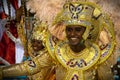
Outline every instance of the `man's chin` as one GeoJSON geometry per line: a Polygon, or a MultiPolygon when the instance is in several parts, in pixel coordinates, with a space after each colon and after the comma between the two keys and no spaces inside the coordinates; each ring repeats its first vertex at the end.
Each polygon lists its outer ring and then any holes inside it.
{"type": "Polygon", "coordinates": [[[76,46],[80,43],[74,42],[70,42],[70,45],[75,46],[76,46]]]}

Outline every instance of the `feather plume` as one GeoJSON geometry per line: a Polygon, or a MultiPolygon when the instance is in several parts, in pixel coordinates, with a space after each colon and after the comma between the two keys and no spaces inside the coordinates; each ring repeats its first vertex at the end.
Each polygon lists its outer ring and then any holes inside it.
{"type": "MultiPolygon", "coordinates": [[[[29,0],[27,3],[27,9],[31,11],[31,12],[35,12],[36,13],[35,17],[40,20],[44,22],[48,22],[48,25],[51,26],[51,24],[57,14],[61,10],[63,6],[66,1],[80,1],[78,0],[29,0]]],[[[120,39],[120,29],[119,31],[120,26],[119,21],[120,23],[120,0],[85,0],[83,1],[88,1],[93,2],[99,5],[99,7],[100,5],[103,11],[104,12],[108,14],[109,14],[109,15],[113,22],[115,26],[116,35],[117,39],[117,42],[120,42],[119,39],[120,41],[119,37],[120,39]]],[[[81,1],[83,0],[79,0],[81,1]]],[[[59,30],[58,28],[57,30],[59,30]]]]}
{"type": "Polygon", "coordinates": [[[31,12],[35,12],[36,13],[35,16],[36,18],[43,21],[44,22],[48,22],[48,25],[50,25],[58,12],[60,11],[63,6],[65,2],[64,0],[31,0],[27,2],[27,9],[31,11],[31,12]]]}
{"type": "Polygon", "coordinates": [[[117,41],[116,47],[114,52],[115,54],[114,58],[115,56],[115,61],[117,57],[120,56],[120,0],[89,0],[94,2],[99,5],[100,5],[101,9],[102,7],[103,12],[107,13],[110,17],[114,25],[115,32],[116,38],[116,43],[117,41]]]}

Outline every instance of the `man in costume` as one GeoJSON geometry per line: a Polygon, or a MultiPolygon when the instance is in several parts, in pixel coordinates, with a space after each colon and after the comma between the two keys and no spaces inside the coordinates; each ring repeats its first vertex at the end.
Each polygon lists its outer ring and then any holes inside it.
{"type": "MultiPolygon", "coordinates": [[[[44,47],[42,47],[40,53],[36,57],[32,58],[32,60],[24,62],[25,63],[18,64],[11,66],[7,67],[3,67],[1,72],[0,75],[4,77],[16,76],[27,75],[33,75],[33,76],[40,72],[39,77],[33,77],[37,79],[34,80],[48,80],[47,78],[51,73],[46,74],[47,72],[51,72],[51,70],[55,70],[55,79],[58,80],[113,80],[112,75],[110,71],[110,65],[112,64],[108,64],[111,59],[112,55],[112,51],[114,50],[115,43],[115,39],[113,25],[107,15],[104,14],[97,5],[94,4],[89,2],[71,1],[70,3],[69,1],[64,4],[63,8],[57,15],[49,28],[47,27],[49,23],[45,22],[39,22],[34,25],[36,25],[34,29],[32,39],[36,38],[37,40],[41,40],[44,47]],[[44,70],[48,70],[45,73],[44,70]]],[[[33,45],[29,45],[29,49],[32,50],[34,46],[33,45]]]]}

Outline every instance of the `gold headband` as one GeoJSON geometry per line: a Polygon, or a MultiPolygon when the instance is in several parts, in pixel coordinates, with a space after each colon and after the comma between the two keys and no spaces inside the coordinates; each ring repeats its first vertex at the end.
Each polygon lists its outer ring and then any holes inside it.
{"type": "Polygon", "coordinates": [[[101,11],[98,6],[92,3],[88,2],[82,2],[76,1],[78,2],[68,2],[64,5],[63,9],[57,16],[53,22],[53,26],[54,25],[58,23],[63,22],[66,26],[71,25],[81,25],[87,28],[86,29],[86,30],[84,34],[83,35],[83,39],[84,39],[86,40],[89,35],[90,30],[92,25],[93,25],[93,21],[99,18],[101,14],[101,11]]]}

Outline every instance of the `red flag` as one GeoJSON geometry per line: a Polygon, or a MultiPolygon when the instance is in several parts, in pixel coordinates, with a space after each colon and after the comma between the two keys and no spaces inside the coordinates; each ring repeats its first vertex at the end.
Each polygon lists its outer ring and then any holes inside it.
{"type": "Polygon", "coordinates": [[[1,12],[0,15],[0,19],[3,19],[7,17],[7,15],[3,12],[1,12]]]}
{"type": "MultiPolygon", "coordinates": [[[[0,57],[1,57],[7,61],[11,64],[15,64],[15,43],[10,39],[6,33],[5,31],[4,33],[0,43],[0,57]]],[[[16,26],[15,24],[17,24],[13,21],[11,21],[10,24],[10,31],[12,35],[16,38],[18,37],[16,26]]],[[[6,24],[6,26],[7,26],[7,25],[6,24]]]]}
{"type": "Polygon", "coordinates": [[[3,19],[7,17],[7,16],[3,10],[2,3],[0,1],[0,19],[3,19]]]}
{"type": "Polygon", "coordinates": [[[10,0],[10,2],[16,11],[19,7],[18,6],[18,0],[10,0]]]}

